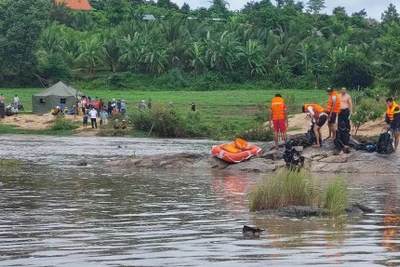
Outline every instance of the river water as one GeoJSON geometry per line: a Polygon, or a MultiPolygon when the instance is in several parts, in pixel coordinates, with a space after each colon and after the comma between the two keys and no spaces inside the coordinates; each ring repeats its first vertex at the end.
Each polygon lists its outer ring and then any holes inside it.
{"type": "MultiPolygon", "coordinates": [[[[344,222],[328,219],[311,219],[303,220],[260,216],[248,212],[248,192],[261,176],[252,174],[241,174],[217,173],[207,170],[168,172],[141,171],[136,173],[129,173],[123,170],[105,170],[99,162],[103,160],[132,155],[148,155],[158,153],[189,151],[194,152],[207,152],[213,142],[205,140],[181,140],[102,138],[0,136],[0,157],[23,159],[26,163],[20,168],[1,168],[0,173],[0,266],[155,266],[303,266],[307,265],[378,266],[400,266],[400,217],[399,176],[346,176],[352,197],[376,209],[376,213],[356,218],[346,218],[344,222]],[[244,224],[257,226],[266,230],[259,238],[242,236],[241,229],[244,224]],[[86,167],[75,167],[69,163],[82,157],[93,163],[86,167]]],[[[324,176],[320,180],[327,181],[330,177],[324,176]]]]}

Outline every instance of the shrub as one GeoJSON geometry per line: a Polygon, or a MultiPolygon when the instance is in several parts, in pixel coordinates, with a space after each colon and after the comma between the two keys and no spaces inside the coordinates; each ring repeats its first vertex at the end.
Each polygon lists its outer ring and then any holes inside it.
{"type": "Polygon", "coordinates": [[[255,115],[255,121],[257,122],[264,123],[269,121],[270,119],[270,109],[268,104],[262,103],[257,103],[257,111],[255,115]]]}
{"type": "Polygon", "coordinates": [[[272,129],[266,127],[262,125],[258,125],[249,130],[247,130],[242,133],[237,135],[237,137],[239,137],[245,140],[252,141],[264,141],[262,142],[272,141],[273,139],[273,133],[272,129]]]}
{"type": "Polygon", "coordinates": [[[209,72],[206,73],[194,79],[195,87],[197,91],[211,91],[216,90],[221,88],[224,82],[224,78],[220,75],[215,73],[209,72]]]}
{"type": "Polygon", "coordinates": [[[298,172],[294,172],[286,170],[282,170],[277,173],[268,181],[259,183],[251,192],[249,205],[251,211],[257,211],[267,209],[276,209],[287,206],[293,205],[306,206],[315,205],[317,192],[315,188],[314,182],[308,172],[304,171],[298,172]]]}
{"type": "Polygon", "coordinates": [[[362,99],[360,103],[357,105],[355,111],[357,112],[351,117],[351,121],[354,123],[355,127],[355,131],[354,135],[356,136],[359,129],[362,125],[369,121],[374,121],[381,117],[384,112],[384,105],[372,99],[362,99]]]}
{"type": "Polygon", "coordinates": [[[132,118],[134,129],[151,133],[159,137],[212,137],[213,133],[211,125],[203,123],[200,113],[194,112],[185,113],[169,107],[155,107],[153,109],[135,113],[132,118]]]}
{"type": "Polygon", "coordinates": [[[331,216],[336,217],[345,213],[345,209],[348,203],[348,193],[345,182],[343,177],[336,177],[331,180],[325,190],[324,195],[324,207],[328,209],[331,216]]]}
{"type": "Polygon", "coordinates": [[[167,73],[162,75],[156,79],[156,83],[162,88],[163,88],[167,87],[168,89],[177,90],[182,89],[189,86],[189,82],[188,81],[184,76],[182,72],[178,69],[173,69],[167,73]]]}
{"type": "Polygon", "coordinates": [[[51,130],[58,131],[64,131],[77,129],[78,127],[75,123],[67,119],[63,116],[57,116],[51,128],[51,130]]]}

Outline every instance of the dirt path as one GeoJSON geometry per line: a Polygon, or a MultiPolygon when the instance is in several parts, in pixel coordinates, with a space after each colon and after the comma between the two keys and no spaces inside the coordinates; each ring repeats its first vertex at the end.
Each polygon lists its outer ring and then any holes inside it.
{"type": "MultiPolygon", "coordinates": [[[[19,114],[12,116],[7,116],[3,119],[0,119],[0,124],[13,125],[25,130],[45,130],[50,128],[55,119],[53,115],[47,114],[42,115],[28,114],[19,114]]],[[[84,129],[81,125],[76,131],[78,136],[95,136],[99,133],[98,129],[93,130],[89,124],[88,129],[84,129]]],[[[77,116],[75,119],[74,116],[66,116],[65,118],[73,121],[82,122],[82,117],[77,116]]]]}
{"type": "MultiPolygon", "coordinates": [[[[310,119],[306,118],[306,114],[297,114],[289,117],[289,129],[288,134],[291,135],[307,132],[309,125],[310,119]]],[[[361,126],[357,134],[358,135],[370,137],[376,136],[380,134],[382,130],[386,125],[386,124],[383,118],[373,122],[369,122],[361,126]]],[[[328,136],[329,132],[326,124],[322,129],[323,138],[328,136]]],[[[354,126],[352,130],[354,130],[354,126]]]]}

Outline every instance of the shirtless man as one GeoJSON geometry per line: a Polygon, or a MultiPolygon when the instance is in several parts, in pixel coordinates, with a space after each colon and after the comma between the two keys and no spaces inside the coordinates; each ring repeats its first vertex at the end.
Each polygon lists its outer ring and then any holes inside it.
{"type": "Polygon", "coordinates": [[[350,132],[351,127],[350,122],[350,117],[352,113],[353,115],[353,108],[351,96],[348,93],[347,95],[347,90],[344,86],[341,90],[340,101],[340,106],[341,110],[338,117],[338,124],[340,124],[340,122],[345,122],[346,126],[346,127],[350,132]]]}

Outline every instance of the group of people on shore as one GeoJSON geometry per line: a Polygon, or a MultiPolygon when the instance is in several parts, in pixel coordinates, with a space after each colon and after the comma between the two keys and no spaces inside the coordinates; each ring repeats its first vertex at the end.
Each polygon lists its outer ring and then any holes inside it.
{"type": "MultiPolygon", "coordinates": [[[[334,141],[336,147],[340,150],[340,154],[346,153],[350,153],[350,134],[351,126],[350,119],[353,112],[353,105],[352,100],[345,87],[342,87],[340,93],[331,88],[326,89],[329,95],[326,108],[314,103],[302,105],[302,110],[311,120],[311,129],[315,136],[315,143],[313,147],[320,148],[322,144],[322,136],[321,129],[327,122],[330,135],[324,140],[330,140],[334,141]]],[[[279,138],[285,141],[287,140],[288,117],[287,107],[283,98],[279,93],[272,100],[270,108],[270,125],[274,130],[274,138],[276,149],[278,148],[278,144],[279,138]]],[[[387,129],[391,132],[394,139],[394,152],[396,152],[399,144],[400,120],[400,106],[396,104],[393,97],[386,98],[386,117],[387,129]]]]}
{"type": "Polygon", "coordinates": [[[22,109],[23,109],[23,107],[20,103],[20,100],[17,94],[12,98],[13,102],[9,102],[9,105],[6,105],[6,98],[4,94],[0,94],[0,118],[4,118],[6,116],[4,115],[9,115],[18,114],[19,110],[22,109]]]}

